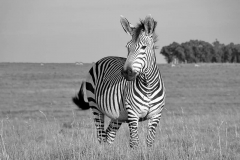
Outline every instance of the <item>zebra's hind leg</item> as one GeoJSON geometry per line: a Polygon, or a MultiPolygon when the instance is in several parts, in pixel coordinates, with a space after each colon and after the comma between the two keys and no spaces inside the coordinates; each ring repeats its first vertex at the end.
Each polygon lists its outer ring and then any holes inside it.
{"type": "Polygon", "coordinates": [[[120,127],[122,123],[123,122],[119,122],[116,120],[111,120],[109,125],[106,131],[106,139],[107,143],[111,144],[112,143],[113,143],[116,136],[117,129],[118,131],[120,127]]]}
{"type": "Polygon", "coordinates": [[[152,146],[155,139],[156,129],[156,128],[158,125],[161,117],[161,113],[159,114],[158,114],[149,119],[148,124],[148,134],[146,140],[147,146],[150,147],[152,146]]]}
{"type": "Polygon", "coordinates": [[[106,133],[104,129],[104,114],[97,110],[94,110],[93,112],[94,116],[94,120],[97,131],[97,138],[99,142],[99,143],[106,142],[106,133]]]}

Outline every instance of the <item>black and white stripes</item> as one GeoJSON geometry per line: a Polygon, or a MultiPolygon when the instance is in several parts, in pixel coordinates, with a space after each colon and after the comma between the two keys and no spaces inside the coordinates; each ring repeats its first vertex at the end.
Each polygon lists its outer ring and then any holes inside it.
{"type": "Polygon", "coordinates": [[[143,20],[134,28],[124,17],[121,17],[121,23],[124,29],[132,38],[127,44],[128,54],[127,58],[117,57],[106,57],[96,62],[89,72],[87,79],[83,82],[80,90],[78,96],[73,98],[75,104],[76,104],[81,108],[91,108],[94,115],[94,119],[97,130],[97,137],[99,142],[104,142],[113,143],[117,131],[123,122],[127,122],[129,124],[130,134],[130,146],[133,147],[137,146],[139,142],[138,129],[138,121],[149,120],[148,127],[147,145],[152,146],[155,137],[156,129],[161,117],[161,112],[165,103],[165,89],[159,69],[156,63],[156,59],[154,49],[154,43],[156,40],[156,35],[154,31],[157,23],[153,20],[152,16],[148,16],[143,20]],[[108,116],[112,120],[105,132],[104,127],[104,115],[108,116]]]}

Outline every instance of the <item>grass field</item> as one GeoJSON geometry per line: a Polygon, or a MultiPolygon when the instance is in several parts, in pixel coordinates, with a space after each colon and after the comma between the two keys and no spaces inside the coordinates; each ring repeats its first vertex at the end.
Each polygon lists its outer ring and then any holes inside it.
{"type": "Polygon", "coordinates": [[[91,64],[80,65],[70,64],[41,64],[0,63],[0,159],[41,159],[45,160],[49,159],[85,159],[89,160],[94,159],[154,159],[175,160],[184,159],[219,160],[223,159],[240,160],[240,65],[236,64],[200,64],[197,68],[193,64],[179,65],[175,67],[165,64],[159,66],[163,76],[167,92],[166,105],[157,132],[155,144],[152,148],[147,148],[145,144],[145,139],[147,132],[147,122],[140,123],[140,144],[138,148],[133,150],[129,148],[129,133],[127,124],[124,124],[117,133],[116,141],[111,145],[100,145],[97,141],[95,128],[90,110],[84,112],[79,110],[71,103],[71,97],[79,90],[80,84],[91,65],[91,64]]]}

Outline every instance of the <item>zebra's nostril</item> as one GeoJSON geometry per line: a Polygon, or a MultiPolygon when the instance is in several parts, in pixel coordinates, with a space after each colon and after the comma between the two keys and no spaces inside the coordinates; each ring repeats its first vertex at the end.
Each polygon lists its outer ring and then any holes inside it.
{"type": "Polygon", "coordinates": [[[122,68],[121,72],[121,76],[122,74],[124,77],[125,73],[125,72],[122,68]]]}
{"type": "Polygon", "coordinates": [[[131,75],[132,74],[132,70],[130,69],[128,69],[128,74],[131,75]]]}

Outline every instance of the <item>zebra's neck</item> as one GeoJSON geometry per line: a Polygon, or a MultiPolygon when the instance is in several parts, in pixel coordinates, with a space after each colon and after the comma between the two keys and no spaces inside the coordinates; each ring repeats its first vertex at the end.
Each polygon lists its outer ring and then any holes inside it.
{"type": "Polygon", "coordinates": [[[146,70],[146,71],[139,75],[139,82],[141,86],[145,86],[142,88],[147,91],[152,90],[152,88],[155,88],[153,87],[160,83],[161,79],[159,77],[159,71],[158,67],[156,63],[156,58],[154,53],[154,55],[151,59],[148,59],[152,62],[148,63],[149,65],[146,70]]]}

